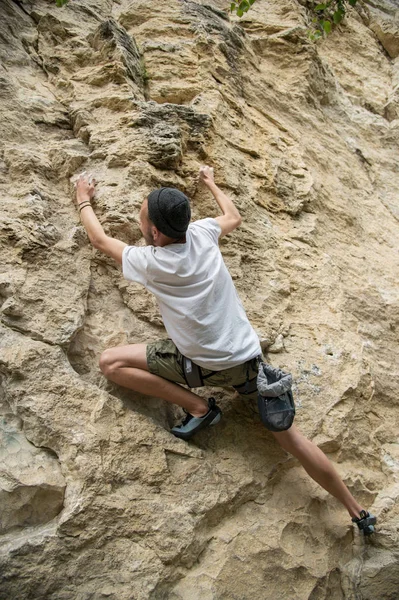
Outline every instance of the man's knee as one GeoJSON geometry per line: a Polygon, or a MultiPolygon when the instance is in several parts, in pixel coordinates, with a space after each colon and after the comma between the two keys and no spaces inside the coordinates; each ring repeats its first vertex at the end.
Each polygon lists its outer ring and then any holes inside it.
{"type": "Polygon", "coordinates": [[[100,356],[99,365],[102,372],[107,378],[112,378],[120,368],[133,368],[145,370],[148,370],[146,354],[146,344],[133,344],[126,346],[119,346],[105,350],[100,356]]]}
{"type": "Polygon", "coordinates": [[[105,377],[109,378],[111,374],[115,371],[116,367],[115,352],[111,349],[107,349],[101,354],[99,362],[100,371],[101,370],[105,377]]]}
{"type": "Polygon", "coordinates": [[[272,432],[275,438],[282,448],[291,453],[295,453],[295,449],[297,449],[303,443],[304,437],[295,425],[292,425],[289,429],[284,431],[278,432],[272,432]]]}

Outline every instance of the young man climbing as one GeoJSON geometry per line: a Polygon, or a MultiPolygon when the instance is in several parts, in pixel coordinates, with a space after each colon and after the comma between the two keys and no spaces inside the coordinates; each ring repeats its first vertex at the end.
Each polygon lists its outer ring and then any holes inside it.
{"type": "MultiPolygon", "coordinates": [[[[153,293],[157,299],[166,330],[170,339],[147,344],[135,344],[107,349],[100,357],[100,367],[104,375],[113,382],[140,393],[158,397],[183,407],[187,417],[170,431],[176,436],[187,440],[204,427],[217,424],[222,416],[212,397],[208,402],[179,383],[194,388],[204,385],[221,386],[231,385],[241,393],[247,393],[256,379],[261,350],[258,338],[248,320],[218,246],[218,239],[236,229],[241,224],[241,217],[233,203],[215,184],[212,168],[205,166],[200,169],[199,178],[212,194],[221,210],[222,216],[199,220],[190,224],[191,212],[188,198],[176,188],[162,188],[152,191],[143,202],[140,212],[140,228],[147,245],[143,247],[130,246],[106,235],[91,206],[91,200],[94,194],[94,183],[89,175],[82,174],[77,181],[77,201],[81,219],[92,245],[122,264],[124,278],[140,283],[153,293]]],[[[293,424],[287,431],[272,432],[281,447],[297,458],[311,477],[345,506],[353,520],[365,534],[373,533],[376,518],[364,510],[351,494],[326,456],[317,446],[303,436],[293,424]]],[[[251,396],[256,398],[257,392],[253,388],[251,396]]]]}

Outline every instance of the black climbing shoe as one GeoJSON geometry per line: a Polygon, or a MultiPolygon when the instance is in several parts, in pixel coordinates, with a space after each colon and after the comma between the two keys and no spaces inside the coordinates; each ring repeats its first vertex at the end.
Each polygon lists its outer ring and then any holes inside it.
{"type": "Polygon", "coordinates": [[[172,428],[171,433],[177,437],[186,440],[190,439],[194,434],[208,426],[217,424],[221,418],[221,412],[220,407],[216,406],[214,398],[209,398],[208,403],[209,411],[202,417],[196,417],[186,412],[186,416],[181,424],[172,428]]]}
{"type": "Polygon", "coordinates": [[[374,526],[377,520],[375,516],[364,510],[360,511],[360,518],[352,518],[352,522],[356,523],[360,531],[362,531],[364,535],[371,535],[375,530],[374,526]]]}

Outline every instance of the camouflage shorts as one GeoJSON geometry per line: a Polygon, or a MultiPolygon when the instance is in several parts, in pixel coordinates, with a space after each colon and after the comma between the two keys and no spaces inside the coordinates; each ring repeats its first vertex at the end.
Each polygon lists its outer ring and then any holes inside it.
{"type": "MultiPolygon", "coordinates": [[[[171,339],[165,339],[149,343],[146,351],[148,368],[150,372],[170,381],[181,384],[187,384],[183,372],[183,357],[171,339]]],[[[220,387],[231,386],[239,386],[245,384],[247,380],[252,380],[257,376],[258,372],[257,359],[255,358],[234,367],[215,372],[209,369],[201,368],[202,375],[205,385],[220,387]]],[[[257,390],[251,394],[242,395],[248,399],[257,399],[257,390]]]]}

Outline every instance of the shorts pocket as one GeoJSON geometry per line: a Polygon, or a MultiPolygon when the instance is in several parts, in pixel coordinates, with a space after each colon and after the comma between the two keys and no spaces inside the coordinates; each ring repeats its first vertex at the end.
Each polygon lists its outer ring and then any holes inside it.
{"type": "Polygon", "coordinates": [[[171,339],[164,339],[151,343],[147,345],[147,360],[148,368],[150,372],[163,378],[178,383],[185,383],[182,367],[182,358],[181,354],[171,339]]]}

